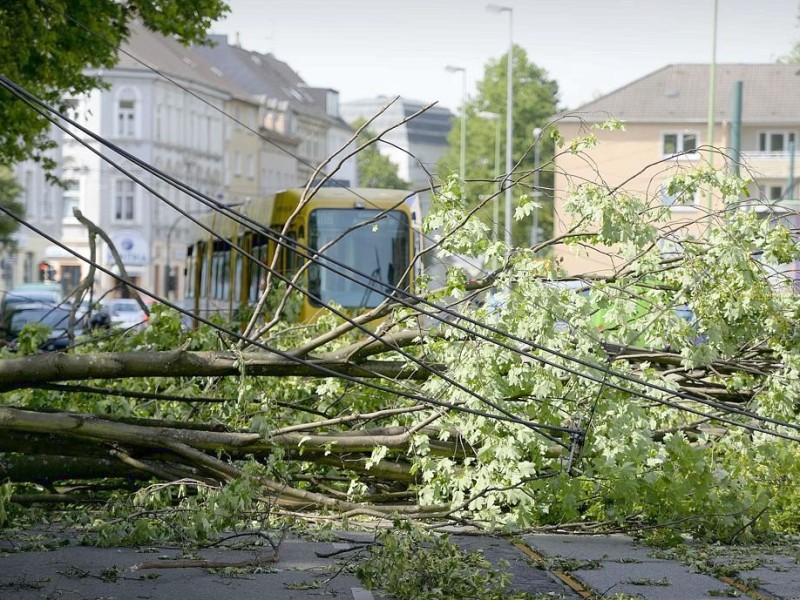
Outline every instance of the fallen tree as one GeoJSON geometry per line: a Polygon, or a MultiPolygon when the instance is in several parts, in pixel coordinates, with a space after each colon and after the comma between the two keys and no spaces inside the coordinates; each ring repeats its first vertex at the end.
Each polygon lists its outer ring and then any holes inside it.
{"type": "Polygon", "coordinates": [[[28,504],[37,488],[44,502],[75,501],[77,484],[86,500],[110,500],[107,522],[124,523],[115,486],[133,499],[124,509],[157,521],[169,510],[227,516],[213,527],[252,517],[253,503],[261,501],[267,514],[330,511],[344,515],[403,516],[517,528],[594,521],[621,526],[660,527],[720,539],[771,530],[796,530],[797,493],[784,485],[800,472],[796,416],[800,374],[796,324],[800,300],[770,269],[800,258],[790,230],[778,222],[767,231],[754,214],[733,210],[742,181],[707,172],[686,185],[723,186],[731,207],[716,216],[705,238],[686,241],[682,256],[662,256],[658,240],[677,237],[666,211],[652,208],[652,198],[614,197],[615,190],[580,191],[573,200],[577,226],[566,235],[530,249],[510,249],[487,239],[485,226],[471,218],[481,208],[461,197],[458,181],[449,182],[434,201],[426,227],[440,231],[439,252],[500,258],[498,269],[473,282],[460,269],[450,269],[441,289],[418,288],[417,295],[392,294],[391,302],[376,310],[381,325],[368,328],[329,315],[302,329],[272,313],[261,318],[269,324],[243,342],[234,326],[204,326],[195,332],[182,329],[176,312],[157,306],[145,331],[92,333],[66,354],[3,355],[0,361],[0,473],[28,504]],[[619,248],[618,268],[606,275],[567,275],[555,260],[541,259],[550,244],[597,244],[619,248]]]}

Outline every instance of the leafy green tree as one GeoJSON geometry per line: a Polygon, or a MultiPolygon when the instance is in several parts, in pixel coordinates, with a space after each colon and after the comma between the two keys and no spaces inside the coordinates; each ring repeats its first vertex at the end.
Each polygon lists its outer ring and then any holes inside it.
{"type": "MultiPolygon", "coordinates": [[[[89,501],[110,500],[98,518],[100,541],[143,543],[167,538],[204,541],[241,526],[270,525],[279,504],[302,510],[462,521],[512,529],[577,524],[655,532],[666,542],[688,535],[711,540],[738,541],[767,534],[800,532],[800,488],[789,484],[800,479],[800,425],[797,420],[800,391],[800,300],[786,266],[800,260],[791,224],[762,219],[757,211],[740,209],[751,182],[698,165],[673,176],[667,191],[689,203],[699,190],[710,194],[719,212],[676,224],[655,191],[626,191],[599,180],[568,189],[563,214],[570,233],[550,245],[601,246],[614,256],[608,273],[566,273],[562,261],[490,243],[458,181],[450,178],[433,198],[423,228],[427,235],[437,231],[440,255],[504,257],[498,272],[482,281],[470,280],[464,269],[450,268],[444,289],[425,290],[423,276],[417,279],[416,299],[359,317],[361,323],[380,319],[380,326],[358,331],[330,313],[302,326],[277,317],[252,337],[264,346],[237,349],[237,333],[212,318],[216,327],[187,330],[176,313],[156,305],[145,330],[98,332],[58,357],[35,351],[33,343],[0,350],[0,460],[16,494],[0,488],[0,518],[14,519],[15,499],[29,482],[106,479],[89,501]],[[115,483],[142,482],[134,495],[107,489],[115,483]],[[475,293],[500,291],[484,304],[475,293]]],[[[606,122],[577,140],[558,140],[559,152],[580,155],[600,142],[594,130],[621,126],[606,122]]],[[[382,569],[398,562],[395,552],[376,555],[382,569]]],[[[463,559],[442,549],[446,572],[463,559]]],[[[374,582],[393,573],[373,571],[374,582]]],[[[647,169],[664,172],[659,159],[647,169]]],[[[492,582],[478,572],[476,583],[492,582]]]]}
{"type": "MultiPolygon", "coordinates": [[[[0,62],[4,76],[50,104],[66,110],[65,99],[88,91],[101,85],[100,77],[85,73],[86,68],[107,68],[116,64],[118,47],[129,35],[128,24],[137,18],[148,28],[166,35],[173,35],[182,43],[202,42],[210,25],[229,10],[224,0],[130,0],[123,2],[112,0],[0,0],[0,62]]],[[[45,151],[54,144],[48,137],[49,121],[36,115],[21,101],[3,88],[0,95],[0,163],[13,164],[27,158],[34,158],[50,168],[53,160],[46,157],[45,151]]]]}
{"type": "MultiPolygon", "coordinates": [[[[4,209],[20,217],[24,217],[25,213],[25,208],[19,201],[19,197],[22,189],[13,176],[0,170],[0,206],[4,209]]],[[[8,247],[13,245],[12,235],[19,227],[19,222],[2,212],[0,212],[0,248],[8,247]]]]}
{"type": "MultiPolygon", "coordinates": [[[[785,64],[793,64],[800,63],[800,41],[796,41],[792,49],[789,54],[779,57],[777,62],[785,64]]],[[[798,19],[800,22],[800,13],[798,19]]]]}
{"type": "MultiPolygon", "coordinates": [[[[380,153],[377,143],[364,148],[356,157],[359,175],[359,186],[364,187],[391,189],[406,189],[410,188],[410,183],[400,178],[398,174],[398,168],[389,158],[380,153]]],[[[373,138],[374,134],[368,130],[364,130],[358,138],[358,143],[362,144],[373,138]]],[[[366,122],[363,118],[355,121],[352,125],[356,129],[362,126],[366,122]]]]}
{"type": "Polygon", "coordinates": [[[779,58],[777,62],[784,64],[793,64],[800,63],[800,42],[797,42],[790,53],[779,58]]]}
{"type": "MultiPolygon", "coordinates": [[[[498,193],[505,170],[507,67],[508,57],[505,53],[501,58],[491,60],[486,64],[483,77],[477,84],[477,94],[469,99],[461,109],[466,112],[466,192],[473,203],[498,193]],[[496,160],[495,152],[498,133],[500,147],[499,166],[496,160]],[[486,113],[494,113],[499,117],[493,121],[487,118],[486,113]]],[[[517,166],[511,179],[521,184],[512,189],[515,203],[522,194],[533,195],[535,153],[533,132],[534,128],[544,128],[557,111],[558,97],[558,84],[550,78],[545,70],[531,62],[525,50],[515,45],[513,51],[513,164],[517,166]]],[[[545,230],[539,240],[546,239],[552,228],[552,168],[553,144],[546,130],[541,138],[540,157],[540,190],[544,193],[541,197],[540,226],[545,230]]],[[[450,148],[440,161],[440,174],[457,172],[459,168],[461,130],[461,118],[456,118],[448,137],[450,148]]],[[[514,243],[526,244],[530,238],[531,219],[527,219],[514,226],[514,243]]],[[[497,200],[499,207],[499,236],[501,240],[504,220],[504,202],[501,194],[497,200]]],[[[486,223],[493,219],[491,201],[481,215],[486,223]]]]}

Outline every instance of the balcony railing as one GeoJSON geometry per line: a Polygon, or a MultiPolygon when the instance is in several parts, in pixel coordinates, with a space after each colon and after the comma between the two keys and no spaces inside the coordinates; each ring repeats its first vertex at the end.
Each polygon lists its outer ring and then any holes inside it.
{"type": "Polygon", "coordinates": [[[791,154],[788,150],[784,151],[764,151],[742,150],[741,154],[743,158],[751,160],[783,160],[787,161],[791,159],[791,154]]]}

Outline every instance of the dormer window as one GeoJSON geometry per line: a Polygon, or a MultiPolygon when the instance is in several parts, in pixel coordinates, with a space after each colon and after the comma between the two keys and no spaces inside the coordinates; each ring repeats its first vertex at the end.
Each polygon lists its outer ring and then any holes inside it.
{"type": "Polygon", "coordinates": [[[326,96],[326,111],[328,116],[335,117],[339,117],[339,92],[332,90],[328,90],[326,96]]]}

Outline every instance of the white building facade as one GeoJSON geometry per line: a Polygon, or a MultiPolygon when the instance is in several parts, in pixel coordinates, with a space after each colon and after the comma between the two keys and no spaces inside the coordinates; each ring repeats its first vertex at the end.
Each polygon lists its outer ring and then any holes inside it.
{"type": "MultiPolygon", "coordinates": [[[[141,65],[122,64],[101,74],[108,87],[78,99],[76,109],[80,122],[89,130],[143,162],[208,196],[214,197],[223,193],[224,148],[222,115],[229,95],[224,89],[205,83],[197,76],[179,78],[180,87],[141,65]]],[[[62,242],[89,259],[88,230],[71,214],[73,205],[88,219],[109,235],[120,255],[127,275],[134,284],[159,294],[164,292],[166,263],[182,263],[180,244],[186,227],[172,227],[181,217],[164,199],[191,213],[202,206],[198,201],[160,179],[134,160],[125,157],[79,131],[76,138],[68,137],[63,144],[63,176],[66,186],[62,226],[62,242]]],[[[47,258],[55,265],[57,278],[70,290],[88,271],[88,263],[70,256],[58,246],[48,248],[47,258]]],[[[111,273],[120,275],[120,270],[106,243],[98,239],[96,262],[108,271],[96,274],[97,293],[128,294],[111,273]]],[[[134,52],[140,42],[153,43],[157,36],[140,32],[129,45],[134,52]]]]}
{"type": "MultiPolygon", "coordinates": [[[[198,217],[209,210],[202,202],[148,170],[147,165],[191,189],[224,204],[238,205],[254,197],[266,197],[282,189],[305,185],[318,165],[349,142],[352,130],[339,115],[338,91],[308,86],[288,65],[274,58],[217,42],[218,47],[186,47],[135,24],[115,67],[98,73],[108,87],[69,100],[71,116],[87,131],[69,125],[69,134],[54,133],[57,148],[53,155],[64,189],[47,182],[40,167],[31,161],[15,166],[14,173],[23,187],[28,221],[52,239],[20,228],[17,254],[0,257],[2,288],[39,280],[39,264],[47,264],[47,275],[62,284],[67,294],[89,273],[92,259],[98,266],[94,281],[94,298],[129,295],[130,290],[120,283],[121,269],[101,236],[97,236],[96,256],[91,256],[88,228],[76,218],[73,208],[112,239],[131,284],[174,301],[183,295],[185,253],[198,229],[174,207],[198,217]]],[[[351,157],[333,177],[357,186],[357,162],[351,157]]]]}

